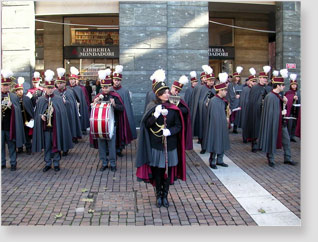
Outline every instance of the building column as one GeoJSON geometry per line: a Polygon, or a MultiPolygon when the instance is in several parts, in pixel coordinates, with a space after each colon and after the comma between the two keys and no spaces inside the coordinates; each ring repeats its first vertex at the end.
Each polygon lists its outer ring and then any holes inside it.
{"type": "Polygon", "coordinates": [[[1,2],[2,6],[2,42],[2,68],[11,70],[16,78],[20,76],[25,77],[25,88],[29,88],[32,77],[35,64],[35,21],[34,2],[30,1],[9,1],[5,2],[1,2]]]}
{"type": "Polygon", "coordinates": [[[300,42],[301,38],[301,34],[300,30],[301,26],[301,18],[300,14],[301,10],[301,2],[277,2],[276,5],[276,68],[281,69],[286,68],[286,63],[296,63],[296,69],[289,69],[289,73],[297,73],[297,79],[300,84],[301,76],[301,44],[300,42]]]}
{"type": "Polygon", "coordinates": [[[208,63],[208,23],[209,17],[208,6],[208,2],[120,2],[119,8],[120,44],[120,63],[124,66],[123,79],[123,86],[127,87],[133,94],[133,105],[136,122],[139,123],[143,114],[145,97],[147,92],[151,89],[150,75],[156,70],[160,68],[166,70],[167,84],[171,85],[173,81],[177,79],[183,74],[189,76],[189,72],[195,70],[199,75],[202,71],[201,66],[208,63]]]}

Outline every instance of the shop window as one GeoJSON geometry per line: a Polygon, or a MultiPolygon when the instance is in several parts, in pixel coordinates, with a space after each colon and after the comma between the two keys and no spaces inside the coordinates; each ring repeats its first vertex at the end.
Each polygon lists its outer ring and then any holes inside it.
{"type": "Polygon", "coordinates": [[[118,15],[113,17],[70,17],[64,18],[64,46],[119,46],[119,40],[118,15]],[[76,24],[75,26],[70,24],[76,24]],[[83,23],[83,26],[79,25],[83,23]]]}

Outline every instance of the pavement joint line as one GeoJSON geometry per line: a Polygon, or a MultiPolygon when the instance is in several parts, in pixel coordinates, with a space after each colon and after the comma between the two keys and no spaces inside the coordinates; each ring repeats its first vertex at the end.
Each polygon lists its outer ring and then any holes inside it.
{"type": "Polygon", "coordinates": [[[226,168],[219,167],[216,171],[209,167],[209,153],[201,154],[200,155],[201,145],[196,142],[196,140],[193,140],[193,150],[195,151],[208,167],[224,185],[237,201],[259,226],[301,226],[301,220],[292,212],[251,177],[243,170],[224,154],[224,162],[230,166],[226,168]],[[243,194],[249,191],[250,188],[253,188],[253,194],[243,196],[237,195],[243,191],[243,194]],[[233,180],[231,183],[231,175],[235,172],[235,181],[239,184],[233,184],[233,180]],[[264,209],[265,213],[255,213],[257,207],[264,209]],[[262,193],[260,195],[255,196],[255,192],[262,193]],[[238,176],[243,178],[240,183],[238,176]],[[276,211],[278,206],[282,211],[276,211]],[[236,189],[239,185],[240,190],[236,189]]]}

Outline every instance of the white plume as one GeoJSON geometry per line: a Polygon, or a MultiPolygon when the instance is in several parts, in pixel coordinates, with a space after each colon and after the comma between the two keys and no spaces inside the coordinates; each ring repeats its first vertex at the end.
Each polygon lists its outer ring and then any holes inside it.
{"type": "Polygon", "coordinates": [[[36,73],[35,71],[33,77],[36,78],[40,78],[40,73],[36,71],[36,73]]]}
{"type": "Polygon", "coordinates": [[[45,74],[45,81],[49,81],[53,80],[54,74],[55,73],[51,70],[50,69],[46,70],[44,74],[45,74]]]}
{"type": "Polygon", "coordinates": [[[18,77],[18,81],[17,79],[18,84],[22,85],[25,81],[24,77],[18,77]]]}
{"type": "Polygon", "coordinates": [[[110,76],[111,74],[111,70],[112,69],[108,68],[104,71],[106,71],[106,76],[110,76]]]}
{"type": "Polygon", "coordinates": [[[236,68],[236,72],[239,74],[242,72],[243,68],[244,67],[238,66],[236,68]]]}
{"type": "Polygon", "coordinates": [[[75,67],[74,66],[70,67],[70,70],[71,74],[78,75],[79,74],[79,70],[75,67]]]}
{"type": "Polygon", "coordinates": [[[13,74],[11,70],[1,70],[1,74],[3,77],[4,78],[10,78],[14,75],[13,74]]]}
{"type": "Polygon", "coordinates": [[[202,67],[205,73],[210,75],[211,74],[213,73],[213,69],[209,66],[207,65],[203,65],[202,67]]]}
{"type": "Polygon", "coordinates": [[[280,73],[283,78],[287,78],[288,76],[288,70],[287,69],[284,69],[280,70],[280,73]]]}
{"type": "Polygon", "coordinates": [[[274,70],[272,74],[273,74],[274,77],[277,77],[279,74],[280,73],[276,70],[274,70]]]}
{"type": "Polygon", "coordinates": [[[255,75],[256,73],[256,71],[253,67],[249,69],[249,71],[251,75],[255,75]]]}
{"type": "Polygon", "coordinates": [[[191,71],[190,74],[191,78],[196,78],[197,75],[195,71],[191,71]]]}
{"type": "Polygon", "coordinates": [[[66,70],[63,68],[57,68],[57,74],[59,78],[63,77],[65,73],[66,70]]]}
{"type": "Polygon", "coordinates": [[[116,65],[114,73],[122,73],[123,69],[123,66],[121,65],[116,65]]]}
{"type": "Polygon", "coordinates": [[[99,69],[98,74],[100,80],[104,80],[106,77],[106,70],[100,70],[99,69]]]}
{"type": "Polygon", "coordinates": [[[204,72],[205,72],[205,71],[208,66],[209,65],[202,65],[202,68],[204,72]]]}
{"type": "Polygon", "coordinates": [[[160,69],[156,70],[153,74],[154,78],[155,78],[156,82],[164,82],[166,78],[165,73],[166,72],[162,69],[160,69]]]}
{"type": "Polygon", "coordinates": [[[155,79],[153,74],[152,76],[151,74],[150,79],[152,81],[155,79]]]}
{"type": "Polygon", "coordinates": [[[269,71],[271,70],[271,67],[269,66],[263,66],[263,70],[266,74],[270,72],[269,71]]]}
{"type": "Polygon", "coordinates": [[[228,78],[228,74],[225,72],[221,73],[219,73],[219,77],[220,83],[224,83],[227,82],[228,78]]]}
{"type": "Polygon", "coordinates": [[[188,83],[189,81],[187,77],[188,76],[182,75],[179,79],[178,83],[179,81],[179,83],[184,85],[188,83]]]}
{"type": "Polygon", "coordinates": [[[290,76],[290,80],[295,81],[297,77],[297,74],[291,73],[290,76]]]}

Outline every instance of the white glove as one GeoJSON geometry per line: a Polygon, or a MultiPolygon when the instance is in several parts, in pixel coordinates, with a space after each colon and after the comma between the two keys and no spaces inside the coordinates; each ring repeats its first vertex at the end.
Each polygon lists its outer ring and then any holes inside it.
{"type": "Polygon", "coordinates": [[[31,99],[33,95],[29,92],[25,95],[31,99]]]}
{"type": "Polygon", "coordinates": [[[171,133],[169,129],[163,129],[163,135],[166,137],[171,135],[171,133]]]}
{"type": "Polygon", "coordinates": [[[162,108],[162,105],[157,105],[155,109],[154,115],[156,119],[157,118],[161,115],[162,108]]]}
{"type": "Polygon", "coordinates": [[[287,114],[287,110],[285,109],[283,110],[282,111],[282,115],[286,115],[287,114]]]}

